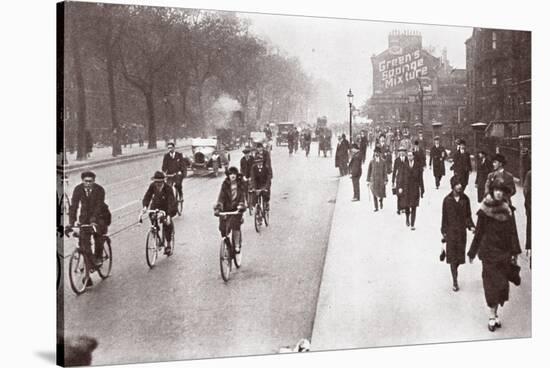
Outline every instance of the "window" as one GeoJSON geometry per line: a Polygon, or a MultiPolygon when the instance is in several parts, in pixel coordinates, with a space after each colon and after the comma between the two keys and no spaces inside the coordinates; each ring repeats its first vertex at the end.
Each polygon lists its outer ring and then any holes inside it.
{"type": "Polygon", "coordinates": [[[491,71],[491,84],[493,85],[497,85],[497,76],[496,69],[494,66],[491,71]]]}
{"type": "Polygon", "coordinates": [[[492,33],[492,49],[496,49],[497,47],[497,34],[494,30],[492,33]]]}

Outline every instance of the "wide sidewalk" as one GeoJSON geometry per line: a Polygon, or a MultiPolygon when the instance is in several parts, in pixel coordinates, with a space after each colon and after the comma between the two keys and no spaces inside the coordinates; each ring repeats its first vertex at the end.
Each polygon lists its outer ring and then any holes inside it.
{"type": "MultiPolygon", "coordinates": [[[[459,341],[464,341],[531,336],[531,273],[524,253],[520,257],[522,284],[518,287],[511,285],[510,301],[499,311],[503,327],[492,334],[487,328],[488,314],[484,298],[481,277],[481,264],[477,257],[473,264],[466,263],[459,268],[460,291],[453,293],[449,266],[439,261],[441,210],[443,198],[450,192],[449,180],[452,173],[447,170],[440,189],[436,191],[432,171],[426,169],[424,173],[426,192],[417,211],[416,232],[405,226],[405,215],[396,215],[396,197],[391,195],[391,187],[388,183],[384,209],[373,213],[374,203],[366,183],[367,161],[361,179],[361,201],[352,203],[352,183],[348,176],[340,180],[312,335],[312,351],[459,341]]],[[[513,198],[521,244],[524,248],[526,221],[521,188],[517,187],[518,192],[513,198]]],[[[466,192],[471,201],[474,223],[478,207],[473,183],[466,192]]],[[[468,233],[467,250],[473,235],[468,233]]],[[[470,183],[474,182],[475,172],[470,178],[470,183]]]]}

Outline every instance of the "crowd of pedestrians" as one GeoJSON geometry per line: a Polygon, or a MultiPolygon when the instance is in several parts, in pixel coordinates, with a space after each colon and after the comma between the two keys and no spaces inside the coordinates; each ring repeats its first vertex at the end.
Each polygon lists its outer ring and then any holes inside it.
{"type": "MultiPolygon", "coordinates": [[[[510,282],[519,285],[521,281],[517,257],[521,250],[512,198],[516,193],[516,186],[513,175],[506,170],[506,157],[499,153],[489,156],[487,152],[480,150],[475,157],[471,155],[464,140],[458,140],[451,151],[442,146],[440,138],[436,136],[430,149],[428,165],[434,177],[436,191],[442,186],[442,180],[446,173],[446,162],[450,160],[450,193],[443,198],[441,214],[441,248],[440,259],[450,265],[453,292],[460,291],[458,272],[459,266],[466,263],[466,255],[471,264],[477,255],[482,264],[481,276],[486,303],[489,310],[488,330],[492,332],[502,326],[497,310],[509,299],[510,282]],[[475,167],[475,190],[478,207],[475,224],[470,199],[466,193],[470,176],[475,167]],[[467,230],[473,233],[473,239],[467,252],[467,230]]],[[[401,132],[390,131],[380,132],[362,132],[350,143],[344,134],[338,137],[335,162],[341,176],[350,175],[353,188],[352,202],[360,201],[360,179],[362,175],[362,165],[366,162],[368,166],[366,179],[368,188],[372,195],[375,213],[383,209],[387,183],[391,174],[391,190],[396,199],[398,216],[404,214],[406,227],[414,231],[416,227],[417,210],[426,193],[424,185],[424,171],[427,165],[427,155],[422,135],[412,139],[407,131],[401,132]],[[367,157],[366,150],[374,145],[372,157],[367,157]]],[[[531,263],[531,170],[526,173],[523,183],[527,223],[525,245],[526,255],[531,263]]]]}

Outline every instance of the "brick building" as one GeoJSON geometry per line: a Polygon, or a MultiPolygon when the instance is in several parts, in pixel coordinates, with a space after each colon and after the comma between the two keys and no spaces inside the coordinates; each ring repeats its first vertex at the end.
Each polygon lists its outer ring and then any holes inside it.
{"type": "Polygon", "coordinates": [[[449,141],[454,133],[453,129],[457,124],[459,119],[465,121],[466,89],[466,70],[453,68],[448,61],[445,48],[440,58],[435,56],[422,47],[422,37],[420,33],[415,31],[393,31],[388,36],[388,49],[371,57],[373,69],[373,94],[367,102],[367,115],[377,124],[395,126],[405,126],[412,127],[416,124],[422,123],[424,132],[432,133],[432,122],[438,122],[443,124],[440,133],[449,141]]]}
{"type": "MultiPolygon", "coordinates": [[[[498,151],[505,154],[509,158],[511,170],[521,177],[525,167],[520,168],[520,161],[524,161],[520,155],[530,148],[531,120],[531,32],[493,29],[474,28],[472,35],[465,43],[466,49],[467,97],[466,113],[468,125],[476,123],[486,123],[486,131],[477,133],[479,146],[487,149],[491,153],[498,151]]],[[[527,164],[522,162],[523,167],[527,164]]]]}

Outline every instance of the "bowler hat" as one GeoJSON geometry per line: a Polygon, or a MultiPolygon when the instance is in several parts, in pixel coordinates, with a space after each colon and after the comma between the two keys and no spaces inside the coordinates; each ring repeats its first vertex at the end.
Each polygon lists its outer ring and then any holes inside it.
{"type": "Polygon", "coordinates": [[[374,149],[374,153],[381,153],[381,148],[378,146],[377,145],[374,149]]]}
{"type": "Polygon", "coordinates": [[[246,153],[250,153],[251,150],[249,149],[251,148],[245,147],[242,152],[246,154],[246,153]]]}
{"type": "Polygon", "coordinates": [[[398,151],[402,151],[406,152],[407,151],[406,147],[402,146],[400,146],[398,150],[398,151]]]}
{"type": "Polygon", "coordinates": [[[256,145],[257,148],[263,147],[263,144],[260,142],[259,141],[256,145]]]}
{"type": "Polygon", "coordinates": [[[167,147],[171,147],[169,146],[175,147],[175,144],[173,142],[169,142],[168,144],[167,142],[167,147]]]}
{"type": "Polygon", "coordinates": [[[358,145],[355,143],[354,142],[351,146],[352,149],[359,149],[358,145]]]}
{"type": "Polygon", "coordinates": [[[96,177],[95,173],[91,171],[84,171],[86,172],[82,172],[81,177],[82,178],[80,179],[89,178],[95,179],[96,177]]]}
{"type": "Polygon", "coordinates": [[[151,179],[151,180],[156,181],[164,181],[165,177],[165,175],[164,173],[160,171],[156,171],[151,179]]]}
{"type": "Polygon", "coordinates": [[[503,164],[504,166],[506,163],[506,157],[499,153],[497,154],[495,154],[493,158],[493,161],[497,161],[503,164]]]}
{"type": "Polygon", "coordinates": [[[435,136],[433,140],[435,141],[438,140],[436,141],[440,140],[440,137],[439,136],[435,136]]]}

